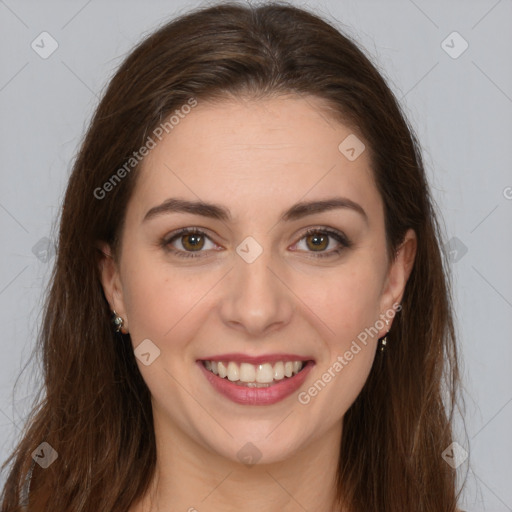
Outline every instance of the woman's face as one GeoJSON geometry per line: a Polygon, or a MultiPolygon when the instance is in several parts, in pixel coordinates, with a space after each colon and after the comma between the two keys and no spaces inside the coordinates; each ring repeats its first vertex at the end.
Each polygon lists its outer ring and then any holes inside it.
{"type": "Polygon", "coordinates": [[[341,430],[342,418],[360,392],[370,372],[378,341],[389,329],[413,262],[414,241],[412,232],[393,263],[387,258],[383,205],[372,176],[368,152],[350,128],[330,119],[318,99],[291,96],[264,100],[228,100],[214,104],[199,101],[147,155],[127,210],[118,264],[106,258],[102,273],[103,284],[112,308],[123,317],[137,355],[137,363],[151,393],[156,430],[177,433],[195,445],[235,461],[252,457],[263,463],[283,460],[341,430]],[[184,227],[196,232],[179,234],[184,227]]]}

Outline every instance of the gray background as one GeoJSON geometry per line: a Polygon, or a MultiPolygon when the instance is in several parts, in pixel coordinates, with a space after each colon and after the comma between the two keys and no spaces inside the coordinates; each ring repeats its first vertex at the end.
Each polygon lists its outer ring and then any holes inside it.
{"type": "MultiPolygon", "coordinates": [[[[467,437],[461,429],[455,440],[471,454],[460,468],[462,479],[469,468],[463,507],[468,511],[512,512],[512,371],[512,273],[510,269],[512,201],[512,0],[448,1],[405,0],[395,1],[341,1],[313,0],[297,3],[343,23],[345,31],[365,48],[399,98],[421,141],[433,192],[445,220],[447,247],[453,261],[454,293],[464,373],[467,437]],[[449,34],[456,30],[470,46],[460,55],[464,42],[449,34]]],[[[75,152],[103,88],[125,54],[144,35],[173,16],[201,3],[188,1],[46,1],[0,0],[0,106],[2,114],[0,122],[0,225],[1,229],[0,268],[0,321],[2,328],[0,367],[0,460],[5,460],[21,430],[40,375],[29,365],[13,393],[14,385],[33,348],[41,315],[43,292],[53,264],[52,242],[55,238],[56,218],[75,152]],[[58,44],[57,50],[44,60],[30,45],[39,43],[39,53],[51,49],[49,36],[37,37],[46,30],[58,44]]]]}

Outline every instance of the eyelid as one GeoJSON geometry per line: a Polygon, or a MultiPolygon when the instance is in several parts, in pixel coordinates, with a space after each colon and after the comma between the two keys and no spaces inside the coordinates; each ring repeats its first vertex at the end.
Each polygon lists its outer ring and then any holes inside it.
{"type": "MultiPolygon", "coordinates": [[[[307,228],[299,235],[300,237],[291,245],[294,246],[301,242],[306,237],[316,233],[324,234],[336,240],[341,247],[330,251],[297,251],[311,254],[313,258],[325,258],[331,256],[339,255],[342,250],[352,247],[353,244],[345,234],[340,230],[325,226],[316,226],[307,228]]],[[[201,250],[197,251],[185,251],[172,247],[172,242],[182,236],[189,234],[196,234],[201,235],[210,240],[213,244],[218,245],[213,241],[211,236],[208,234],[209,229],[192,226],[179,229],[170,233],[163,238],[160,244],[164,249],[180,257],[186,258],[190,257],[194,258],[201,257],[207,257],[201,253],[213,251],[212,249],[205,251],[201,250]]]]}
{"type": "Polygon", "coordinates": [[[294,246],[300,243],[305,237],[318,233],[327,235],[327,236],[336,240],[340,247],[326,251],[300,251],[312,255],[313,258],[326,258],[338,255],[345,249],[352,248],[353,244],[349,239],[342,231],[325,226],[314,226],[316,227],[311,227],[301,234],[299,239],[292,245],[294,246]]]}
{"type": "Polygon", "coordinates": [[[162,248],[181,257],[203,257],[202,253],[209,251],[184,251],[180,249],[177,249],[172,246],[172,242],[178,239],[182,236],[190,234],[194,234],[201,235],[211,241],[215,245],[219,245],[214,242],[209,234],[207,229],[192,226],[190,227],[181,228],[168,234],[161,240],[160,244],[162,248]]]}

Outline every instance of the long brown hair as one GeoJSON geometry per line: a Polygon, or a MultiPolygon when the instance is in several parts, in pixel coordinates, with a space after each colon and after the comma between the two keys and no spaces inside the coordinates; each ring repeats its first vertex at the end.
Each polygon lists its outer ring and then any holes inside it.
{"type": "Polygon", "coordinates": [[[1,512],[23,511],[23,501],[30,511],[74,512],[125,511],[147,490],[155,469],[156,454],[150,394],[137,367],[128,334],[121,339],[112,330],[109,307],[100,283],[98,241],[105,241],[116,249],[125,211],[136,181],[137,165],[101,199],[97,192],[147,140],[148,135],[168,115],[194,97],[198,101],[242,94],[254,97],[289,93],[322,98],[332,108],[332,116],[357,130],[370,145],[373,174],[384,203],[388,254],[393,255],[409,227],[415,230],[418,241],[416,260],[405,290],[401,310],[391,327],[387,352],[376,358],[367,383],[345,416],[338,474],[338,497],[352,512],[451,512],[457,508],[456,472],[440,456],[452,441],[452,417],[458,402],[458,360],[448,279],[440,246],[441,237],[417,141],[398,103],[374,65],[350,39],[316,15],[289,5],[272,3],[255,7],[230,3],[199,9],[169,22],[145,39],[129,54],[109,84],[82,143],[69,180],[61,215],[57,255],[45,306],[38,351],[42,356],[44,398],[35,407],[18,446],[3,467],[10,466],[2,497],[1,512]],[[44,440],[56,450],[59,459],[44,470],[30,456],[44,440]]]}

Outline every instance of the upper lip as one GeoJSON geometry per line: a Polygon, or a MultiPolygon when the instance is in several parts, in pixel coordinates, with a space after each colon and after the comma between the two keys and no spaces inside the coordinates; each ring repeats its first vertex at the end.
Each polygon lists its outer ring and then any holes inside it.
{"type": "Polygon", "coordinates": [[[220,362],[231,361],[241,363],[248,363],[256,365],[266,363],[272,363],[280,361],[306,361],[313,360],[313,358],[309,356],[302,356],[295,354],[287,354],[283,353],[277,354],[269,354],[257,356],[250,356],[240,353],[229,353],[227,354],[223,354],[206,357],[199,359],[201,361],[215,361],[220,362]]]}

